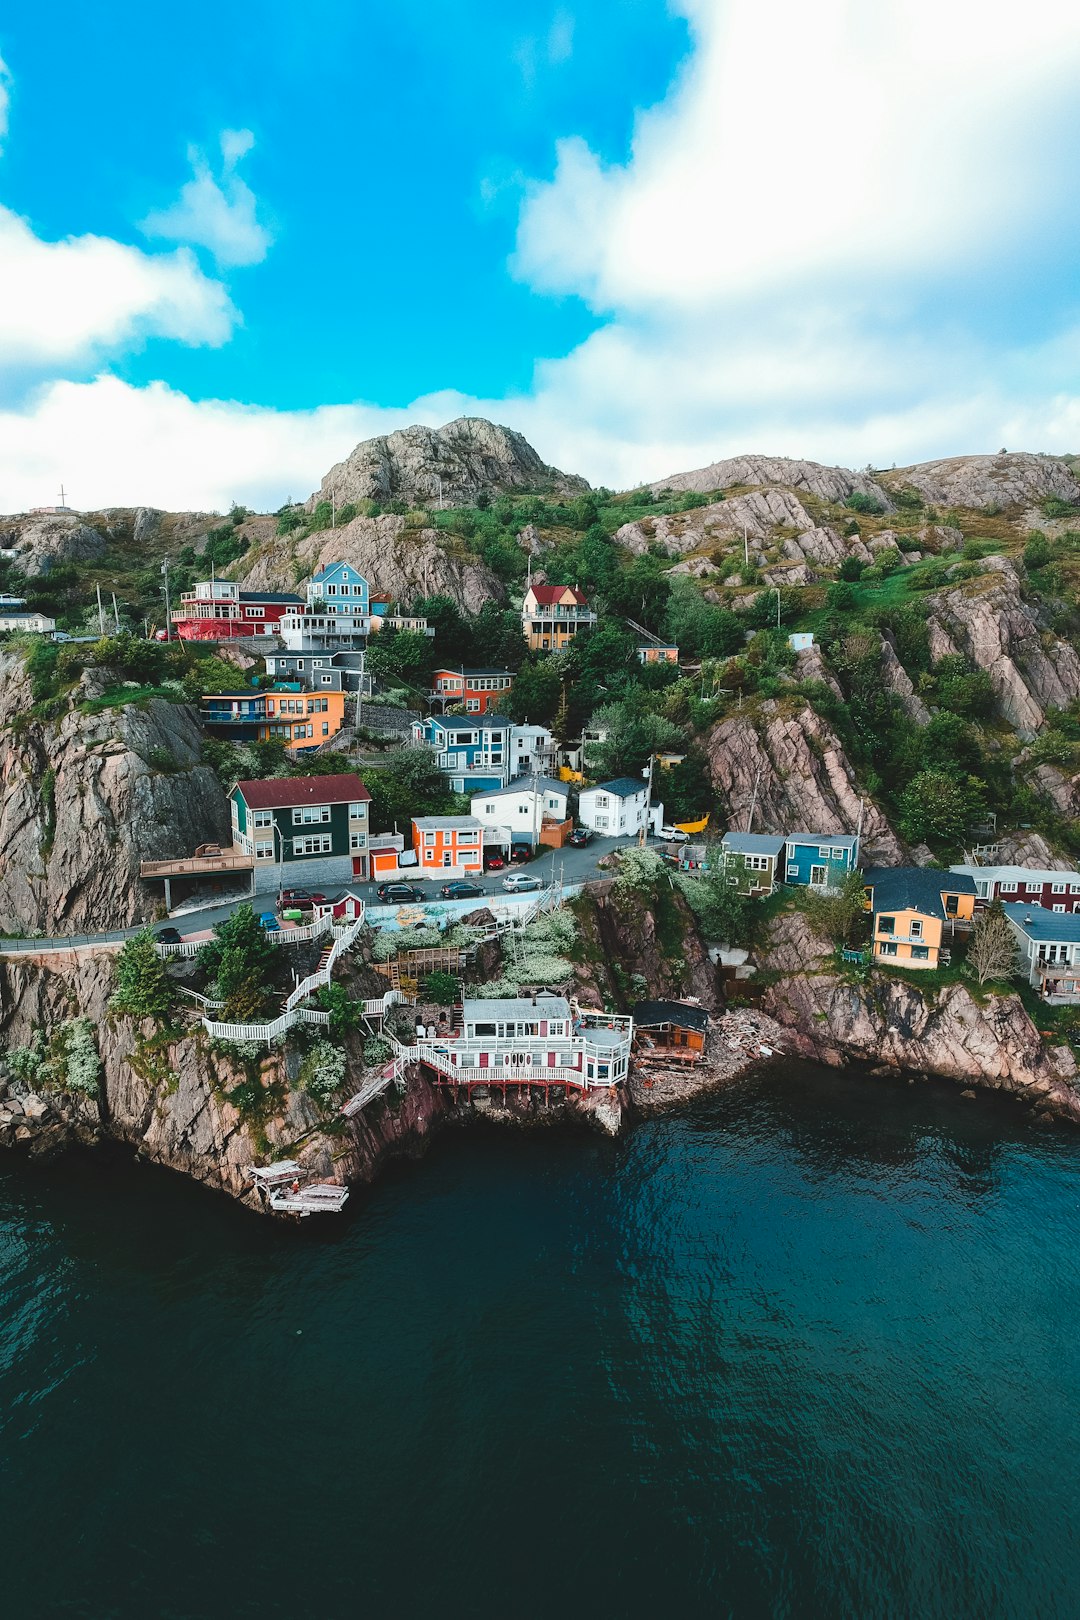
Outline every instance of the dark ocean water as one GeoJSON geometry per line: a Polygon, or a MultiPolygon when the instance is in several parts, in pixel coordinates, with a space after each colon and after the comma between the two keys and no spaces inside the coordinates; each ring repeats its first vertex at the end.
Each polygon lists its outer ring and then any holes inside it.
{"type": "Polygon", "coordinates": [[[38,1170],[0,1158],[0,1592],[11,1617],[486,1616],[1039,1617],[1080,1616],[1080,1280],[1080,1137],[1026,1125],[1015,1106],[789,1067],[610,1143],[583,1134],[456,1133],[352,1202],[344,1220],[272,1227],[170,1174],[90,1156],[38,1170]]]}

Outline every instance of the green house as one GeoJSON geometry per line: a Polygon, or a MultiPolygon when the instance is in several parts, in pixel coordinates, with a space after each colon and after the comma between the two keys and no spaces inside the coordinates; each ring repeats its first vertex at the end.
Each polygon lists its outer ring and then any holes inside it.
{"type": "Polygon", "coordinates": [[[234,845],[254,857],[256,888],[262,872],[270,881],[281,867],[280,881],[296,885],[339,883],[368,878],[369,792],[356,774],[336,775],[242,781],[236,783],[229,794],[234,845]]]}

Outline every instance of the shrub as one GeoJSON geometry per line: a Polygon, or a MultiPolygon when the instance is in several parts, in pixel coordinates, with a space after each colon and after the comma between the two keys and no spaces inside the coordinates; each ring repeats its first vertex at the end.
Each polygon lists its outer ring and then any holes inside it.
{"type": "Polygon", "coordinates": [[[454,974],[446,971],[438,970],[428,974],[423,983],[423,994],[425,999],[441,1006],[449,1006],[455,1003],[458,993],[458,981],[454,974]]]}
{"type": "Polygon", "coordinates": [[[1023,551],[1023,560],[1025,568],[1029,570],[1037,570],[1049,562],[1053,555],[1053,548],[1045,535],[1038,531],[1034,531],[1030,535],[1023,551]]]}
{"type": "Polygon", "coordinates": [[[110,1004],[114,1011],[139,1019],[152,1018],[160,1022],[168,1019],[176,1000],[176,988],[166,969],[164,960],[158,955],[152,930],[147,926],[126,941],[116,960],[114,971],[115,988],[110,1004]]]}
{"type": "Polygon", "coordinates": [[[1058,497],[1048,496],[1039,502],[1039,508],[1043,515],[1051,519],[1067,517],[1073,515],[1075,508],[1072,503],[1058,497]]]}
{"type": "Polygon", "coordinates": [[[870,494],[859,491],[856,491],[849,495],[844,503],[847,508],[864,515],[879,515],[883,513],[884,507],[878,499],[870,494]]]}
{"type": "Polygon", "coordinates": [[[855,582],[862,577],[865,567],[864,561],[854,556],[847,556],[842,562],[839,569],[839,577],[842,581],[855,582]]]}
{"type": "Polygon", "coordinates": [[[347,1065],[344,1050],[321,1039],[314,1045],[301,1066],[300,1077],[305,1089],[319,1104],[326,1106],[340,1089],[345,1078],[347,1065]]]}

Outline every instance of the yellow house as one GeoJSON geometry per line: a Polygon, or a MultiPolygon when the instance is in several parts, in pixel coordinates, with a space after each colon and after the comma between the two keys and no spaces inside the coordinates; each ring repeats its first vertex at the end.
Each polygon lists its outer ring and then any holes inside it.
{"type": "Polygon", "coordinates": [[[975,887],[973,879],[960,874],[920,868],[872,868],[865,873],[866,903],[873,917],[872,950],[874,962],[914,969],[933,969],[939,965],[941,949],[947,930],[950,936],[957,925],[970,925],[974,913],[975,887]]]}
{"type": "Polygon", "coordinates": [[[589,608],[585,597],[577,587],[530,584],[523,601],[521,618],[523,633],[530,649],[536,651],[554,651],[563,649],[581,629],[590,627],[596,623],[596,615],[589,608]]]}

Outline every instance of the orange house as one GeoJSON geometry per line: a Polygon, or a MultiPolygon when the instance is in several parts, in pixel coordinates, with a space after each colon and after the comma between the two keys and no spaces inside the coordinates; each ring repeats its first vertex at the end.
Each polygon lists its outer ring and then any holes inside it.
{"type": "Polygon", "coordinates": [[[938,968],[946,930],[951,936],[957,927],[971,927],[975,901],[974,879],[964,875],[921,868],[874,868],[865,872],[867,906],[873,917],[872,950],[874,962],[919,970],[938,968]]]}
{"type": "Polygon", "coordinates": [[[259,728],[259,741],[274,737],[283,737],[288,748],[296,750],[313,749],[338,734],[344,722],[346,693],[330,691],[316,695],[272,691],[266,692],[266,723],[259,728]]]}
{"type": "Polygon", "coordinates": [[[510,671],[491,668],[481,668],[453,670],[442,668],[434,671],[432,697],[448,705],[462,705],[467,713],[485,713],[490,709],[497,709],[501,701],[509,696],[514,681],[510,671]]]}
{"type": "Polygon", "coordinates": [[[413,819],[413,844],[416,855],[416,876],[434,877],[461,872],[469,874],[481,874],[483,870],[483,822],[472,816],[433,816],[413,819]]]}
{"type": "Polygon", "coordinates": [[[639,643],[636,650],[638,661],[644,665],[661,663],[674,665],[678,663],[678,646],[674,644],[664,644],[656,642],[639,643]]]}

